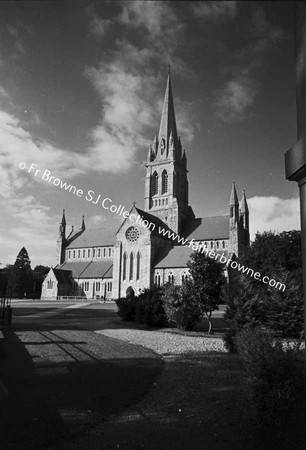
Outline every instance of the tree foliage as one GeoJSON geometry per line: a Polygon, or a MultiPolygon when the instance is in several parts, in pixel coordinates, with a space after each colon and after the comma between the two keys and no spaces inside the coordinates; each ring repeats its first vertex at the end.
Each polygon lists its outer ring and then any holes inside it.
{"type": "Polygon", "coordinates": [[[230,351],[235,351],[235,334],[245,326],[264,326],[272,330],[279,335],[285,337],[299,337],[303,329],[303,305],[301,263],[301,245],[300,232],[295,230],[276,234],[271,232],[257,233],[254,241],[247,252],[241,263],[261,273],[261,277],[267,276],[286,285],[285,292],[248,276],[238,274],[235,270],[230,270],[230,297],[225,319],[230,328],[225,338],[225,344],[230,351]]]}
{"type": "Polygon", "coordinates": [[[13,297],[22,298],[31,296],[33,292],[33,275],[31,267],[31,262],[29,258],[27,250],[23,247],[18,254],[15,262],[9,275],[8,282],[8,288],[9,296],[13,297]]]}
{"type": "Polygon", "coordinates": [[[166,285],[163,290],[163,300],[166,317],[170,322],[174,322],[179,328],[186,330],[192,330],[201,316],[201,312],[197,300],[194,295],[193,288],[193,283],[188,279],[180,286],[169,284],[166,285]]]}
{"type": "Polygon", "coordinates": [[[214,260],[199,252],[196,252],[191,255],[191,259],[187,264],[189,268],[192,282],[192,292],[202,316],[208,320],[209,326],[208,332],[210,333],[212,329],[211,316],[213,311],[218,309],[219,305],[223,299],[225,281],[221,266],[221,265],[214,260]]]}

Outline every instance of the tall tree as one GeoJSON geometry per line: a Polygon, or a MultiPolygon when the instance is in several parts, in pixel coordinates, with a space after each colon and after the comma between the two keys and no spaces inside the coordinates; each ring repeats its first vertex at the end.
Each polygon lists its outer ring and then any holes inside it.
{"type": "Polygon", "coordinates": [[[196,252],[191,255],[191,260],[186,264],[188,265],[193,286],[193,294],[203,317],[207,319],[209,324],[208,333],[211,333],[212,329],[211,315],[213,311],[218,309],[219,305],[222,301],[224,294],[224,277],[221,265],[213,259],[208,257],[204,254],[196,252]]]}
{"type": "Polygon", "coordinates": [[[9,295],[13,297],[21,298],[28,297],[32,294],[33,290],[33,275],[31,267],[31,262],[29,258],[27,250],[23,247],[18,254],[16,260],[12,269],[10,273],[8,281],[8,285],[9,295]]]}
{"type": "Polygon", "coordinates": [[[241,275],[233,270],[229,271],[231,283],[229,304],[224,317],[230,328],[226,336],[225,342],[229,349],[235,350],[235,342],[234,338],[239,330],[245,326],[265,326],[285,337],[298,337],[303,329],[303,308],[301,262],[301,237],[299,231],[293,230],[276,234],[272,232],[257,233],[254,241],[244,257],[240,262],[256,271],[260,272],[262,278],[266,276],[280,282],[286,286],[285,292],[246,275],[241,275]]]}

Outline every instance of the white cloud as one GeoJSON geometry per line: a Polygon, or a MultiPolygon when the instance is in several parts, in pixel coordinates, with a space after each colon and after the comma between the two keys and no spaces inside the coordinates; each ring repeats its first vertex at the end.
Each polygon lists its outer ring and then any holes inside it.
{"type": "Polygon", "coordinates": [[[10,99],[10,96],[8,92],[1,86],[0,87],[0,96],[4,97],[5,98],[10,99]]]}
{"type": "Polygon", "coordinates": [[[13,264],[20,249],[25,246],[28,251],[33,267],[38,264],[50,264],[56,260],[56,243],[57,231],[56,226],[57,220],[49,214],[49,208],[39,203],[36,198],[30,195],[16,195],[7,202],[0,199],[0,203],[3,229],[0,234],[0,246],[2,249],[9,248],[9,253],[1,255],[1,261],[3,266],[8,263],[13,264]]]}
{"type": "Polygon", "coordinates": [[[194,16],[198,18],[202,18],[207,20],[220,21],[224,22],[226,20],[231,20],[236,17],[237,11],[237,1],[202,1],[200,2],[193,2],[191,3],[194,16]]]}
{"type": "Polygon", "coordinates": [[[283,199],[275,196],[263,197],[256,196],[248,199],[248,203],[250,212],[250,231],[251,239],[254,239],[256,231],[262,232],[265,231],[273,231],[278,232],[287,231],[293,229],[300,229],[300,215],[299,198],[283,199]]]}
{"type": "Polygon", "coordinates": [[[102,215],[93,215],[95,216],[90,216],[86,222],[86,227],[89,228],[100,228],[106,221],[106,217],[105,217],[102,215]]]}
{"type": "MultiPolygon", "coordinates": [[[[155,122],[157,130],[161,111],[162,96],[160,90],[160,78],[156,73],[156,67],[162,63],[167,70],[167,63],[171,65],[172,73],[176,71],[181,74],[190,75],[190,71],[186,68],[184,63],[175,56],[175,49],[180,38],[180,34],[184,27],[170,3],[153,1],[147,2],[133,1],[121,3],[121,12],[118,17],[113,19],[113,24],[118,23],[135,32],[141,31],[141,40],[137,43],[128,41],[126,32],[123,40],[119,35],[115,43],[115,49],[110,57],[105,58],[95,67],[88,67],[85,72],[99,95],[102,107],[101,116],[98,125],[89,133],[93,143],[89,150],[89,157],[95,161],[95,166],[109,172],[120,172],[130,169],[135,162],[137,151],[148,146],[148,130],[155,122]]],[[[185,114],[186,123],[184,128],[180,131],[182,138],[186,136],[189,141],[193,136],[193,124],[189,116],[185,114]]],[[[95,17],[98,22],[99,18],[95,13],[95,17]]],[[[187,110],[183,106],[182,111],[187,110]]]]}
{"type": "Polygon", "coordinates": [[[216,116],[226,122],[232,122],[242,120],[245,116],[246,110],[253,104],[257,91],[258,87],[257,83],[247,77],[240,76],[227,82],[223,88],[217,92],[214,104],[216,111],[216,116]]]}
{"type": "Polygon", "coordinates": [[[99,17],[95,14],[91,12],[90,26],[90,30],[92,34],[98,38],[100,38],[104,36],[107,32],[112,24],[112,20],[103,19],[99,17]]]}
{"type": "Polygon", "coordinates": [[[252,21],[247,38],[250,43],[234,56],[240,65],[232,67],[231,70],[234,74],[231,79],[225,82],[223,87],[216,92],[214,101],[215,111],[215,116],[225,122],[231,122],[243,120],[246,116],[247,109],[251,107],[255,101],[255,97],[259,91],[260,85],[256,78],[256,71],[260,70],[264,64],[264,57],[274,46],[283,40],[286,36],[284,31],[270,23],[267,18],[264,9],[256,4],[253,7],[252,21]]]}

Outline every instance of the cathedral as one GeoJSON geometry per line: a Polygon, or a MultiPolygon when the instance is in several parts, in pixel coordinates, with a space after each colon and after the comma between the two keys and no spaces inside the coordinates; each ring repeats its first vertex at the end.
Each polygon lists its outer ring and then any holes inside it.
{"type": "MultiPolygon", "coordinates": [[[[42,287],[42,299],[64,299],[68,297],[82,298],[90,300],[115,299],[126,296],[127,292],[133,292],[137,295],[142,289],[150,287],[154,284],[162,285],[168,282],[180,285],[188,274],[187,263],[193,250],[188,243],[192,243],[229,258],[240,256],[249,245],[249,213],[245,191],[239,203],[234,182],[231,189],[228,215],[211,217],[197,218],[189,204],[187,158],[177,131],[170,75],[169,73],[158,134],[150,145],[147,158],[144,199],[144,210],[140,209],[134,204],[116,233],[108,236],[103,229],[86,229],[84,216],[79,230],[72,229],[70,234],[66,234],[66,219],[64,210],[60,224],[57,242],[57,265],[48,272],[42,287]]],[[[227,270],[224,266],[224,274],[227,278],[227,270]]]]}

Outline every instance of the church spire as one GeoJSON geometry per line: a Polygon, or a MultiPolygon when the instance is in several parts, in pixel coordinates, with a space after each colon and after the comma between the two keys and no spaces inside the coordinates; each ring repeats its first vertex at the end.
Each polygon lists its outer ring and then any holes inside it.
{"type": "Polygon", "coordinates": [[[81,225],[80,230],[85,231],[85,227],[84,214],[82,217],[82,221],[81,225]]]}
{"type": "Polygon", "coordinates": [[[243,190],[243,193],[242,198],[240,204],[240,212],[243,214],[249,213],[249,211],[246,197],[245,192],[245,190],[243,190]]]}
{"type": "Polygon", "coordinates": [[[172,137],[175,144],[177,143],[177,132],[175,115],[174,108],[172,89],[171,82],[170,70],[169,70],[164,100],[160,125],[159,129],[158,140],[160,143],[161,139],[165,139],[166,143],[166,147],[168,147],[168,143],[170,135],[172,132],[172,137]]]}
{"type": "Polygon", "coordinates": [[[66,224],[65,213],[65,209],[63,209],[62,220],[61,221],[61,225],[65,226],[66,224]]]}
{"type": "Polygon", "coordinates": [[[235,181],[233,181],[231,193],[229,206],[235,206],[239,205],[238,198],[235,185],[235,181]]]}

